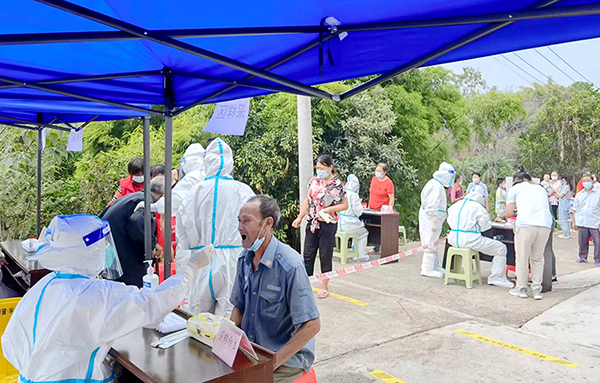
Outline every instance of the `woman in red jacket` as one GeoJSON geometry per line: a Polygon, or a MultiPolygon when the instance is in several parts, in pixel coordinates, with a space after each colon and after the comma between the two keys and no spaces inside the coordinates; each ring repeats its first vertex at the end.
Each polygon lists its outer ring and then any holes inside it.
{"type": "Polygon", "coordinates": [[[118,199],[128,194],[137,192],[142,191],[144,187],[143,158],[139,157],[135,157],[129,162],[128,169],[129,177],[119,180],[119,185],[115,194],[112,200],[108,205],[112,205],[118,199]]]}

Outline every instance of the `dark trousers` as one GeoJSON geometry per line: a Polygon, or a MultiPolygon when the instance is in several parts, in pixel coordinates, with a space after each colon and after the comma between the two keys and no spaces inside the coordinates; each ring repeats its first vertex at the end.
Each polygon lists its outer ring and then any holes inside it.
{"type": "Polygon", "coordinates": [[[558,220],[558,205],[551,205],[551,211],[554,218],[554,220],[558,220]]]}
{"type": "Polygon", "coordinates": [[[594,258],[596,262],[600,262],[600,232],[598,228],[594,228],[578,227],[579,258],[586,260],[588,256],[589,246],[589,239],[591,235],[593,241],[594,247],[594,258]]]}
{"type": "Polygon", "coordinates": [[[314,267],[317,251],[319,251],[321,269],[321,273],[332,271],[332,261],[335,237],[337,229],[337,224],[320,222],[320,228],[313,233],[310,230],[310,224],[307,225],[303,253],[305,266],[308,276],[312,276],[314,273],[314,267]]]}

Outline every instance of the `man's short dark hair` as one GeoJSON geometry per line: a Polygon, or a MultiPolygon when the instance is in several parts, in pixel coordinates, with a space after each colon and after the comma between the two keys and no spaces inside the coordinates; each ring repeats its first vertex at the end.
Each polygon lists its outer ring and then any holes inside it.
{"type": "Polygon", "coordinates": [[[143,173],[144,162],[142,157],[135,157],[129,162],[128,167],[128,172],[130,175],[134,175],[138,174],[143,173]]]}
{"type": "Polygon", "coordinates": [[[505,182],[505,178],[498,178],[496,182],[496,183],[498,187],[504,182],[505,182]]]}
{"type": "Polygon", "coordinates": [[[151,175],[150,173],[151,178],[153,178],[159,175],[165,175],[165,166],[162,164],[158,164],[151,167],[151,175]]]}
{"type": "Polygon", "coordinates": [[[476,175],[480,177],[481,179],[481,174],[478,172],[473,172],[472,175],[476,175]]]}
{"type": "Polygon", "coordinates": [[[276,200],[275,199],[265,195],[258,195],[249,199],[248,203],[257,202],[259,203],[259,211],[263,219],[270,217],[274,219],[273,228],[276,229],[279,223],[281,214],[280,209],[276,200]]]}

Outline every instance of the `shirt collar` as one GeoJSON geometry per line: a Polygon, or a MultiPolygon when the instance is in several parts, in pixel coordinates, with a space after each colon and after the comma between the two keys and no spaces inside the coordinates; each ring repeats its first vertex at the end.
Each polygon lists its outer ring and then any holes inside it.
{"type": "MultiPolygon", "coordinates": [[[[272,236],[269,244],[263,255],[260,263],[267,267],[271,269],[273,264],[276,250],[278,245],[278,241],[276,237],[272,236]]],[[[252,260],[255,255],[254,251],[248,251],[246,257],[246,262],[251,265],[252,264],[252,260]]]]}

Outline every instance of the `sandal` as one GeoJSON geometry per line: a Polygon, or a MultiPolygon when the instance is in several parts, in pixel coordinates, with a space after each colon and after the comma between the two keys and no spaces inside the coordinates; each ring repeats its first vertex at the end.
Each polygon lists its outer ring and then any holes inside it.
{"type": "Polygon", "coordinates": [[[329,292],[323,289],[320,289],[317,295],[317,299],[324,299],[328,297],[329,296],[329,292]]]}

